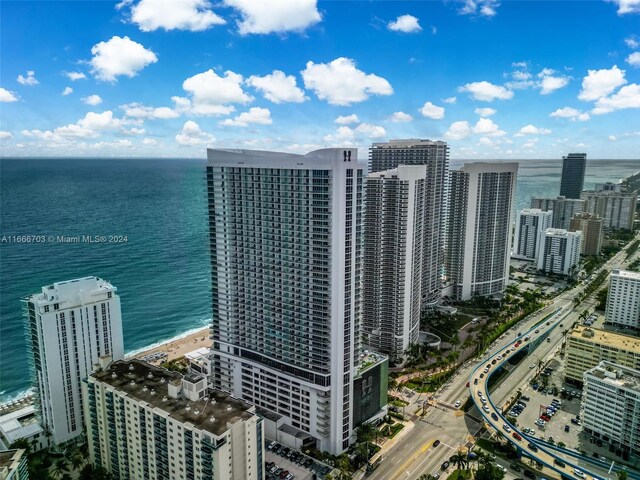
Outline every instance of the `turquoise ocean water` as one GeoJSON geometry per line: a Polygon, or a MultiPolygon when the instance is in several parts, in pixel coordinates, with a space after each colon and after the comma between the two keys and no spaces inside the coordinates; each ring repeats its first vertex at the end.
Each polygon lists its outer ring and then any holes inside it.
{"type": "MultiPolygon", "coordinates": [[[[119,244],[0,243],[0,401],[14,397],[30,388],[20,298],[56,281],[94,275],[107,279],[117,286],[121,298],[126,352],[131,352],[206,325],[210,316],[210,273],[209,269],[204,160],[168,159],[0,159],[0,189],[1,193],[0,236],[25,235],[126,235],[128,242],[119,244]]],[[[517,209],[528,207],[530,196],[555,196],[559,190],[560,161],[525,160],[520,162],[517,192],[517,209]]],[[[591,188],[597,182],[618,180],[640,170],[640,160],[588,160],[584,188],[591,188]]],[[[463,162],[452,160],[451,166],[455,168],[463,162]]]]}

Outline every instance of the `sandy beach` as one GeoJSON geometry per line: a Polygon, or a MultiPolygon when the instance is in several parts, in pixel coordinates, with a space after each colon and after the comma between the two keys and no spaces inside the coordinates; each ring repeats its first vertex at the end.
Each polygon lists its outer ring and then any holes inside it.
{"type": "Polygon", "coordinates": [[[183,357],[185,354],[203,347],[209,348],[212,342],[209,336],[209,327],[203,327],[203,328],[183,338],[169,340],[161,344],[143,351],[131,355],[127,355],[127,358],[141,358],[152,353],[163,352],[168,354],[167,361],[183,357]]]}

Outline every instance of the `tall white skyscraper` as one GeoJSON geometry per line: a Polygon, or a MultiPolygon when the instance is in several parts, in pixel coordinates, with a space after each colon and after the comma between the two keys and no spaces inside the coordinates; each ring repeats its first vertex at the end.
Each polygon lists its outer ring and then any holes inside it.
{"type": "Polygon", "coordinates": [[[607,299],[606,312],[606,322],[610,324],[631,328],[636,330],[640,329],[640,272],[636,272],[617,269],[614,269],[611,274],[607,299]]]}
{"type": "Polygon", "coordinates": [[[511,248],[511,224],[515,193],[515,185],[518,167],[518,163],[485,163],[467,163],[459,170],[451,172],[447,234],[446,274],[453,287],[453,297],[463,300],[469,299],[474,295],[490,295],[502,292],[505,287],[509,272],[509,259],[511,248]]]}
{"type": "Polygon", "coordinates": [[[423,231],[421,236],[422,260],[422,284],[421,288],[422,302],[422,309],[435,307],[441,298],[442,283],[443,248],[445,217],[445,210],[449,148],[446,142],[421,139],[400,139],[387,142],[373,143],[369,153],[370,172],[377,172],[396,168],[400,165],[424,165],[426,169],[424,181],[424,202],[421,207],[424,211],[422,218],[422,225],[423,231]]]}
{"type": "MultiPolygon", "coordinates": [[[[372,347],[389,355],[392,360],[399,361],[410,344],[418,341],[421,311],[422,269],[427,265],[423,260],[423,245],[426,195],[427,167],[423,165],[401,165],[394,169],[368,174],[365,195],[365,206],[363,286],[363,329],[365,342],[372,347]]],[[[434,265],[435,275],[439,265],[434,265]]]]}
{"type": "MultiPolygon", "coordinates": [[[[210,246],[212,267],[212,385],[282,416],[288,434],[332,453],[343,452],[351,442],[354,428],[361,420],[361,388],[354,392],[353,383],[360,373],[362,216],[364,168],[357,161],[356,149],[324,149],[301,155],[262,151],[209,149],[208,153],[207,178],[209,197],[210,246]]],[[[377,402],[368,397],[368,407],[380,411],[384,395],[378,387],[377,402]]]]}
{"type": "Polygon", "coordinates": [[[582,241],[582,231],[571,232],[563,229],[548,228],[544,233],[538,257],[538,269],[545,272],[566,275],[572,274],[579,263],[582,241]]]}
{"type": "Polygon", "coordinates": [[[36,398],[43,426],[52,434],[52,441],[57,444],[66,442],[83,433],[83,405],[81,399],[81,382],[101,360],[118,360],[124,357],[120,302],[116,288],[106,281],[96,277],[87,277],[44,286],[41,292],[23,298],[27,334],[33,359],[33,372],[35,376],[36,398]]]}
{"type": "Polygon", "coordinates": [[[551,227],[552,219],[552,212],[546,212],[540,209],[524,209],[517,214],[512,257],[528,260],[536,260],[538,255],[543,234],[546,229],[551,227]]]}

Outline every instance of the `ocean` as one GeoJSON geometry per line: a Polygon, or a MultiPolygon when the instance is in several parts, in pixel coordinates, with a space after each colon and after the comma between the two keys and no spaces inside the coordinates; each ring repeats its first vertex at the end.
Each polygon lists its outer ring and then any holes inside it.
{"type": "MultiPolygon", "coordinates": [[[[16,159],[0,158],[0,189],[1,193],[0,236],[30,235],[61,236],[94,235],[115,235],[128,237],[125,243],[0,243],[0,401],[8,400],[26,391],[30,386],[20,299],[54,282],[93,275],[106,279],[116,286],[121,297],[125,350],[131,352],[184,334],[188,331],[207,325],[211,315],[205,170],[205,159],[16,159]]],[[[530,196],[554,196],[558,194],[561,163],[557,160],[521,160],[517,188],[517,209],[528,207],[530,196]]],[[[592,188],[596,182],[617,181],[640,170],[640,160],[588,160],[584,188],[592,188]]],[[[452,169],[464,162],[451,160],[452,169]]]]}

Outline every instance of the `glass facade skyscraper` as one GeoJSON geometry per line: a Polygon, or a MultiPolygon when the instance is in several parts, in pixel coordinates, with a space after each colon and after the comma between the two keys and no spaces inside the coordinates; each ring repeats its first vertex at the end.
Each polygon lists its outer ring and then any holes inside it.
{"type": "Polygon", "coordinates": [[[569,199],[580,199],[583,188],[586,164],[586,153],[569,153],[567,156],[563,157],[563,161],[560,191],[560,196],[563,196],[569,199]]]}

